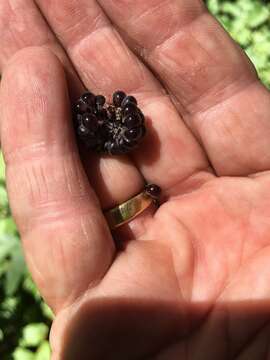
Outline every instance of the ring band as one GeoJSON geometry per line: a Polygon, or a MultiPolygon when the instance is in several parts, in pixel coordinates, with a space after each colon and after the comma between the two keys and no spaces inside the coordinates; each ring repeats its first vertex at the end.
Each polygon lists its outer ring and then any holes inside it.
{"type": "Polygon", "coordinates": [[[110,228],[112,230],[118,227],[131,220],[137,216],[152,204],[156,203],[156,200],[144,191],[143,191],[125,202],[109,210],[104,213],[110,228]]]}

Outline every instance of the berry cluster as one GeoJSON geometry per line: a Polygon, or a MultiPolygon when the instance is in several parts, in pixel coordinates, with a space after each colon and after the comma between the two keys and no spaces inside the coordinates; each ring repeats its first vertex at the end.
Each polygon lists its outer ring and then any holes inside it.
{"type": "Polygon", "coordinates": [[[100,95],[96,96],[90,92],[84,93],[79,99],[75,105],[74,111],[76,131],[79,139],[89,148],[99,153],[105,153],[115,155],[127,153],[134,149],[140,142],[144,136],[146,131],[144,124],[144,115],[137,105],[137,100],[132,96],[128,96],[122,91],[116,91],[113,95],[113,104],[107,104],[104,96],[100,95]]]}

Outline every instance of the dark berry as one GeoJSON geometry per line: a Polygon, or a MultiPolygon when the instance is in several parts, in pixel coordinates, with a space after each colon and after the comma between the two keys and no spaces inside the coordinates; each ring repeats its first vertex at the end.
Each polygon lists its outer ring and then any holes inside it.
{"type": "Polygon", "coordinates": [[[99,142],[97,137],[95,137],[94,133],[89,133],[85,140],[84,141],[85,145],[88,147],[93,149],[93,148],[97,147],[99,142]]]}
{"type": "Polygon", "coordinates": [[[98,127],[98,121],[96,116],[90,113],[85,113],[82,118],[83,124],[88,130],[92,131],[96,131],[98,127]]]}
{"type": "Polygon", "coordinates": [[[123,107],[122,113],[123,117],[124,117],[132,113],[132,114],[137,113],[138,113],[138,109],[136,105],[137,104],[131,103],[129,103],[123,107]]]}
{"type": "Polygon", "coordinates": [[[128,146],[123,142],[119,142],[117,146],[117,151],[118,155],[123,154],[129,153],[133,148],[133,146],[128,146]]]}
{"type": "Polygon", "coordinates": [[[137,106],[137,100],[132,96],[128,96],[122,91],[116,91],[113,95],[113,104],[109,104],[105,105],[106,101],[105,97],[101,95],[96,96],[90,92],[87,92],[81,96],[74,109],[74,123],[78,136],[85,146],[98,153],[105,153],[115,155],[128,153],[138,145],[145,133],[144,121],[144,117],[141,111],[137,106]]]}
{"type": "Polygon", "coordinates": [[[137,141],[135,140],[127,140],[126,138],[122,137],[119,141],[119,146],[123,149],[127,151],[125,152],[129,151],[137,145],[137,141]]]}
{"type": "Polygon", "coordinates": [[[92,111],[93,114],[97,117],[98,117],[99,111],[98,109],[94,108],[92,111]]]}
{"type": "Polygon", "coordinates": [[[126,99],[126,94],[122,91],[116,91],[113,95],[113,103],[116,107],[120,107],[122,102],[124,99],[125,97],[126,99]]]}
{"type": "Polygon", "coordinates": [[[95,106],[95,95],[90,92],[87,92],[81,96],[82,101],[89,105],[90,106],[95,106]]]}
{"type": "Polygon", "coordinates": [[[98,95],[96,96],[95,97],[95,102],[98,109],[102,108],[104,105],[106,101],[105,97],[102,95],[98,95]]]}
{"type": "Polygon", "coordinates": [[[112,142],[111,144],[111,141],[106,141],[104,144],[104,151],[106,152],[110,152],[112,142]]]}
{"type": "Polygon", "coordinates": [[[107,111],[107,117],[110,122],[114,122],[116,118],[115,108],[112,106],[108,106],[107,111]]]}
{"type": "Polygon", "coordinates": [[[110,141],[106,142],[104,147],[106,152],[107,152],[112,155],[122,154],[121,153],[121,151],[119,147],[117,142],[113,141],[110,141]]]}
{"type": "Polygon", "coordinates": [[[145,117],[141,110],[138,108],[138,113],[141,119],[141,122],[144,123],[145,121],[145,117]]]}
{"type": "Polygon", "coordinates": [[[129,129],[124,132],[124,137],[128,140],[139,140],[137,139],[141,138],[142,134],[142,129],[139,127],[135,128],[129,129]]]}
{"type": "Polygon", "coordinates": [[[89,131],[83,124],[79,126],[77,130],[78,135],[81,137],[85,137],[85,136],[89,135],[89,131]]]}
{"type": "Polygon", "coordinates": [[[137,101],[135,97],[131,96],[126,96],[123,100],[121,104],[121,107],[124,108],[127,104],[132,103],[136,105],[137,105],[137,101]]]}
{"type": "Polygon", "coordinates": [[[129,129],[139,126],[142,122],[141,117],[137,114],[130,114],[130,115],[124,118],[123,120],[123,124],[129,129]]]}
{"type": "Polygon", "coordinates": [[[75,109],[74,109],[76,113],[81,113],[81,114],[87,111],[88,107],[88,105],[82,101],[80,99],[75,105],[75,109]]]}
{"type": "Polygon", "coordinates": [[[145,192],[149,195],[154,198],[158,198],[158,196],[159,196],[161,192],[161,188],[158,185],[154,184],[147,184],[145,187],[145,192]]]}
{"type": "Polygon", "coordinates": [[[103,108],[99,110],[97,114],[97,116],[99,120],[99,122],[103,122],[107,120],[108,116],[106,109],[103,108]]]}
{"type": "Polygon", "coordinates": [[[82,115],[78,113],[79,114],[76,114],[74,118],[75,118],[76,124],[74,125],[78,125],[78,126],[82,124],[82,121],[83,115],[82,115]]]}

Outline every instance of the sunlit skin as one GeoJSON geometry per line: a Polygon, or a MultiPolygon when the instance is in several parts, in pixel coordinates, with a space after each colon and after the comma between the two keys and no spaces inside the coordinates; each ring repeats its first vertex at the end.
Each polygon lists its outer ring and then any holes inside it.
{"type": "Polygon", "coordinates": [[[0,69],[2,76],[0,94],[0,122],[1,144],[7,165],[7,185],[12,212],[21,234],[28,266],[45,300],[53,309],[55,316],[50,337],[54,360],[85,359],[183,359],[194,360],[224,359],[255,360],[268,358],[270,329],[270,98],[269,93],[259,81],[252,65],[240,49],[209,14],[200,0],[36,0],[36,6],[32,0],[6,0],[0,2],[0,69]],[[101,158],[77,149],[70,118],[70,106],[85,89],[109,96],[118,88],[135,96],[146,117],[147,134],[141,146],[131,156],[101,158]],[[102,212],[132,197],[143,189],[145,179],[162,187],[161,206],[157,209],[153,206],[127,225],[110,234],[102,212]]]}

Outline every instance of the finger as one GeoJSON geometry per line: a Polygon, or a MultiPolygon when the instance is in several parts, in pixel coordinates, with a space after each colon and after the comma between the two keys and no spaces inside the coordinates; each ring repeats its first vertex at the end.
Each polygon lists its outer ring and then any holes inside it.
{"type": "Polygon", "coordinates": [[[0,30],[1,36],[0,59],[0,72],[2,72],[9,59],[19,50],[29,46],[40,46],[47,47],[57,55],[65,67],[69,83],[73,85],[70,88],[71,93],[75,98],[81,91],[82,85],[78,78],[74,69],[64,51],[52,32],[51,31],[36,6],[32,0],[18,0],[16,1],[1,1],[0,6],[0,30]]]}
{"type": "Polygon", "coordinates": [[[269,117],[270,113],[270,101],[268,92],[258,81],[254,70],[244,53],[229,37],[219,24],[207,11],[202,1],[196,0],[172,0],[130,1],[98,0],[108,15],[112,19],[130,41],[130,45],[143,57],[145,62],[156,72],[170,93],[175,97],[187,123],[202,143],[214,168],[219,175],[243,175],[269,169],[270,165],[269,141],[270,129],[269,117]]]}
{"type": "Polygon", "coordinates": [[[80,161],[72,132],[67,91],[64,73],[58,60],[50,51],[40,48],[28,48],[18,53],[5,68],[2,80],[0,98],[1,137],[4,155],[7,165],[7,184],[11,208],[23,240],[27,261],[34,278],[46,300],[55,311],[71,303],[91,285],[101,279],[111,264],[114,253],[114,245],[96,196],[89,184],[80,161]]]}
{"type": "MultiPolygon", "coordinates": [[[[12,1],[5,1],[0,3],[0,30],[1,36],[0,59],[0,72],[4,67],[11,57],[20,49],[30,46],[41,46],[48,48],[54,52],[64,65],[69,81],[69,91],[73,102],[85,90],[65,52],[46,23],[40,12],[32,0],[17,0],[16,2],[12,1]]],[[[82,153],[85,168],[90,181],[101,202],[101,207],[106,208],[113,207],[116,203],[121,203],[141,190],[144,182],[139,172],[131,162],[124,157],[117,162],[113,160],[89,155],[83,152],[82,153]]]]}
{"type": "Polygon", "coordinates": [[[53,1],[49,3],[44,0],[37,0],[44,15],[65,47],[77,70],[86,85],[95,91],[100,91],[108,95],[119,88],[138,97],[139,105],[143,110],[147,119],[147,125],[149,134],[140,149],[131,156],[147,181],[156,182],[164,189],[171,193],[177,184],[179,188],[184,179],[189,179],[193,174],[208,168],[208,163],[206,157],[190,132],[180,119],[171,102],[159,84],[147,69],[133,54],[126,46],[94,0],[83,0],[75,1],[65,0],[60,3],[53,1]]]}

